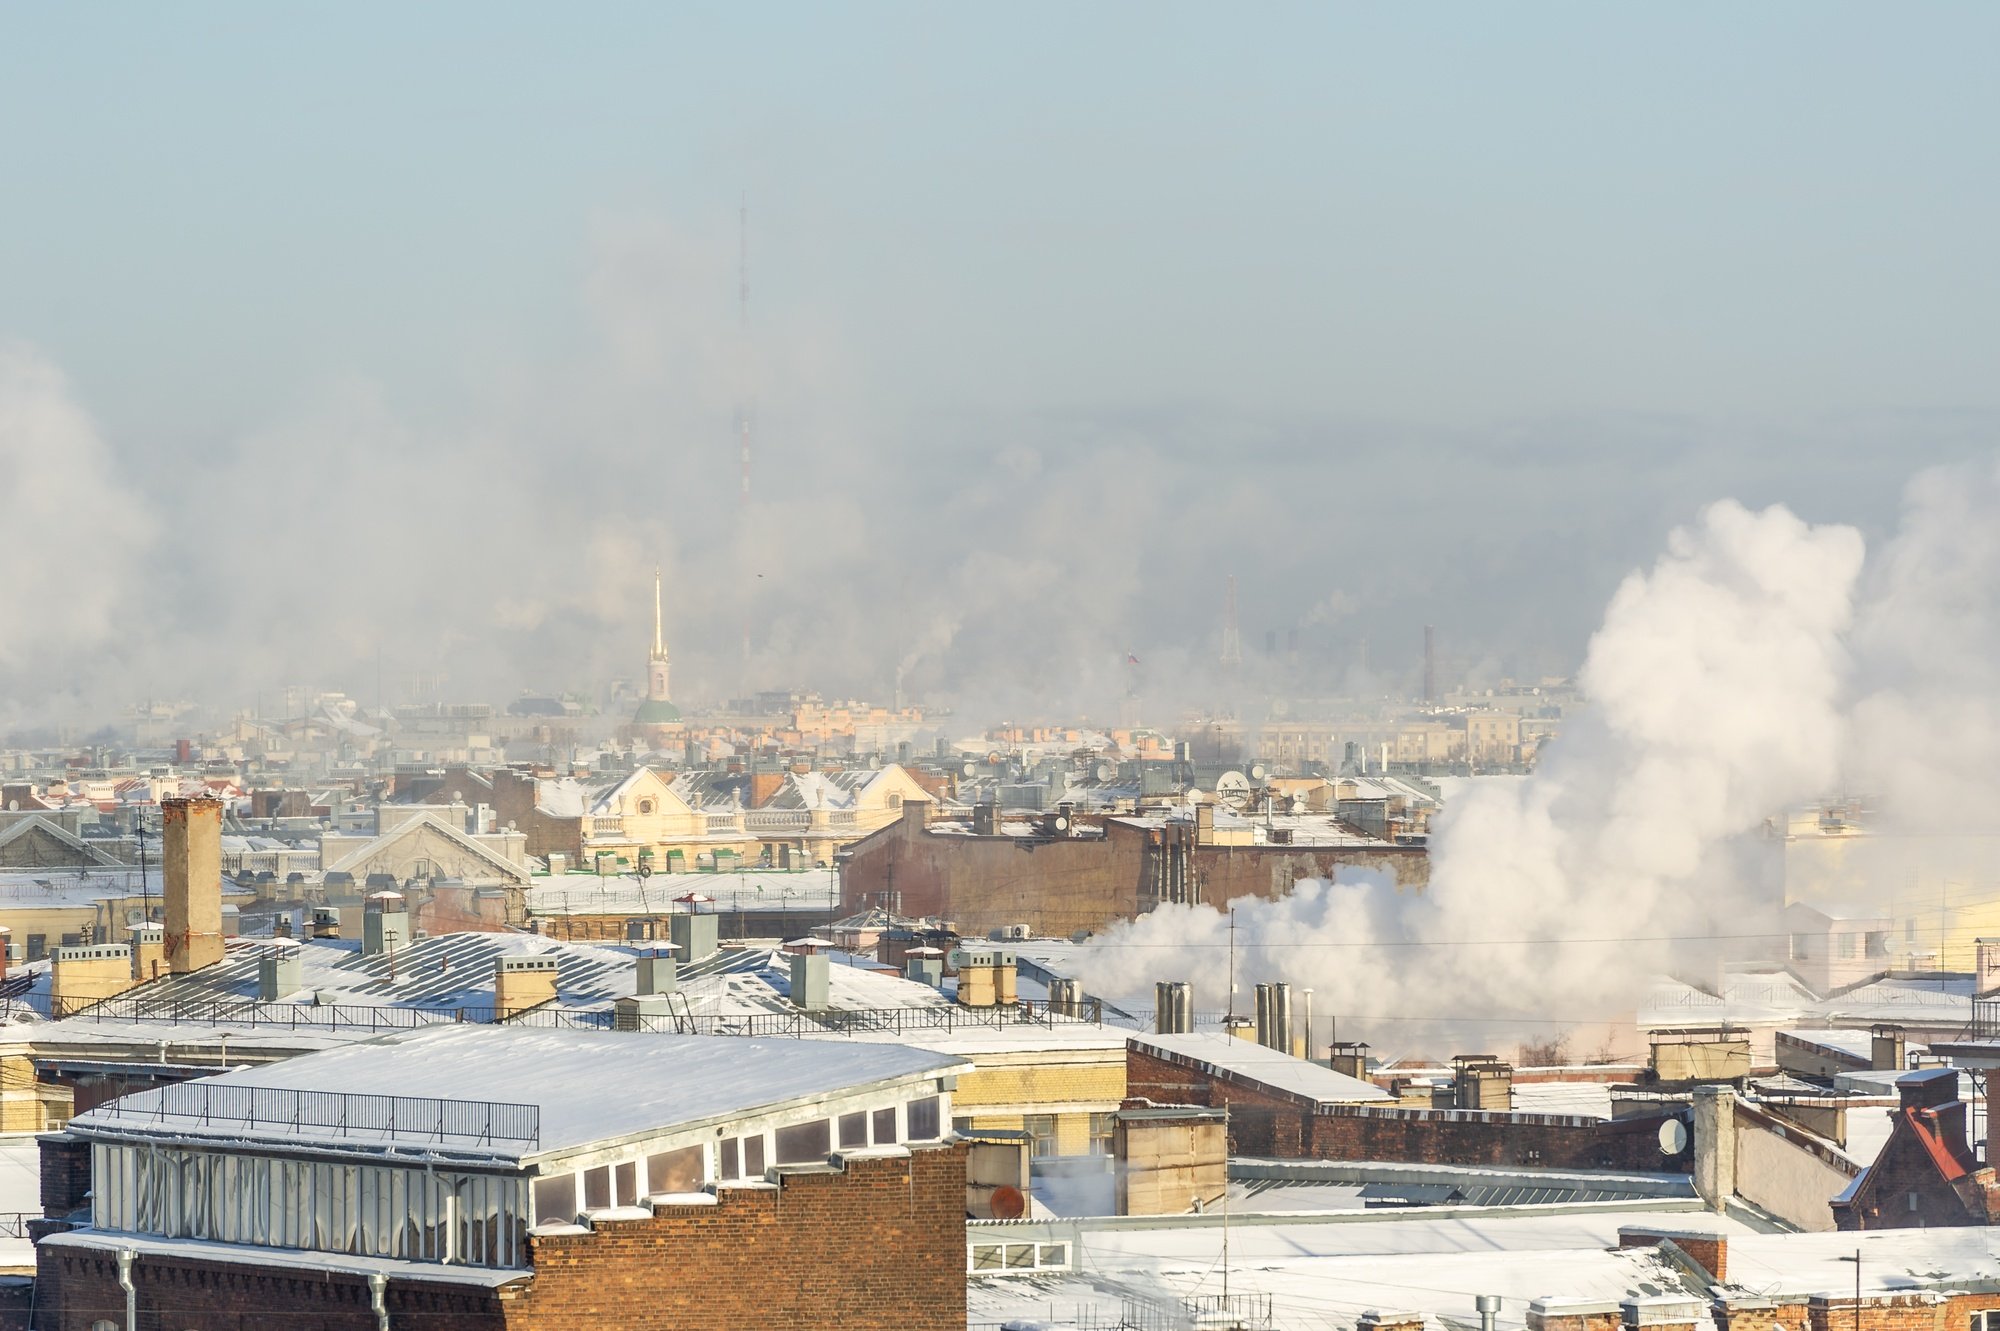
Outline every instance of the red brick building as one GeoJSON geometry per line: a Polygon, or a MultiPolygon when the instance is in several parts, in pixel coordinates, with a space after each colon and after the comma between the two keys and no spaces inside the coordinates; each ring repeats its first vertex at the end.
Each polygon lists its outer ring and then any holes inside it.
{"type": "Polygon", "coordinates": [[[1836,1226],[1847,1231],[1993,1224],[2000,1219],[2000,1184],[1992,1167],[1979,1164],[1967,1133],[1968,1104],[1958,1098],[1959,1074],[1954,1068],[1931,1068],[1898,1078],[1899,1103],[1889,1136],[1877,1158],[1833,1204],[1836,1226]]]}
{"type": "MultiPolygon", "coordinates": [[[[1422,1109],[1389,1104],[1387,1095],[1330,1098],[1330,1092],[1266,1070],[1263,1062],[1229,1066],[1237,1060],[1196,1057],[1176,1045],[1192,1037],[1140,1037],[1133,1039],[1127,1055],[1127,1094],[1154,1101],[1230,1108],[1231,1155],[1269,1158],[1609,1170],[1677,1173],[1690,1169],[1690,1154],[1666,1155],[1660,1147],[1663,1115],[1613,1120],[1577,1116],[1490,1110],[1422,1109]]],[[[1260,1050],[1260,1055],[1321,1074],[1322,1081],[1339,1076],[1315,1065],[1260,1050]]]]}
{"type": "Polygon", "coordinates": [[[947,919],[967,934],[982,934],[998,926],[1023,924],[1043,936],[1061,936],[1135,917],[1166,901],[1200,901],[1216,906],[1245,895],[1282,898],[1302,879],[1331,877],[1342,868],[1377,871],[1399,890],[1420,890],[1429,880],[1425,847],[1392,844],[1341,831],[1330,815],[1319,820],[1328,840],[1317,844],[1295,828],[1277,829],[1290,840],[1272,840],[1272,831],[1253,824],[1218,829],[1210,817],[1196,821],[1106,817],[1099,828],[1074,825],[1065,835],[1052,834],[1048,821],[986,815],[970,824],[926,824],[926,805],[905,804],[903,818],[855,842],[840,855],[842,905],[848,914],[880,906],[903,916],[947,919]]]}

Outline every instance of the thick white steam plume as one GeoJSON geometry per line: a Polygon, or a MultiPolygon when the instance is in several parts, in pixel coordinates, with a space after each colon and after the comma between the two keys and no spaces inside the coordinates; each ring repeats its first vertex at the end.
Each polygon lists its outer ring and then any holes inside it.
{"type": "MultiPolygon", "coordinates": [[[[1864,544],[1853,528],[1809,525],[1778,506],[1757,512],[1723,501],[1674,534],[1655,568],[1626,578],[1591,643],[1581,681],[1592,703],[1527,781],[1477,786],[1445,812],[1433,834],[1430,888],[1403,898],[1374,882],[1305,883],[1287,900],[1242,899],[1235,906],[1238,987],[1275,978],[1315,990],[1314,1012],[1381,1044],[1478,1030],[1490,1045],[1629,1012],[1639,987],[1691,939],[1769,929],[1777,888],[1754,835],[1772,812],[1817,795],[1836,779],[1841,753],[1845,647],[1864,544]]],[[[1110,930],[1095,942],[1086,979],[1097,992],[1145,996],[1156,979],[1191,979],[1199,1009],[1223,1007],[1230,950],[1227,917],[1208,907],[1172,907],[1110,930]]]]}

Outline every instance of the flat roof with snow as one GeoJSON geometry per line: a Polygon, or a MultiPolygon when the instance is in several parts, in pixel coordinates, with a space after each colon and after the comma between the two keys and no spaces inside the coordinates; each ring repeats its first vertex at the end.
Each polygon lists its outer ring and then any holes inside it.
{"type": "Polygon", "coordinates": [[[783,1106],[866,1088],[944,1078],[968,1070],[961,1058],[897,1045],[599,1032],[450,1023],[427,1026],[264,1066],[130,1095],[71,1120],[71,1130],[86,1135],[225,1139],[237,1142],[381,1152],[424,1146],[423,1133],[379,1129],[380,1115],[372,1111],[366,1128],[331,1126],[317,1107],[299,1125],[265,1121],[267,1110],[230,1120],[227,1109],[196,1115],[191,1107],[275,1102],[252,1091],[305,1093],[337,1108],[336,1097],[401,1097],[507,1110],[501,1119],[513,1125],[523,1106],[537,1111],[533,1137],[510,1126],[488,1134],[453,1130],[443,1142],[453,1154],[517,1160],[669,1130],[732,1121],[783,1106]]]}
{"type": "Polygon", "coordinates": [[[1391,1100],[1395,1098],[1372,1084],[1278,1050],[1227,1035],[1199,1032],[1173,1035],[1137,1034],[1129,1037],[1130,1046],[1177,1063],[1254,1082],[1318,1103],[1353,1103],[1391,1100]]]}

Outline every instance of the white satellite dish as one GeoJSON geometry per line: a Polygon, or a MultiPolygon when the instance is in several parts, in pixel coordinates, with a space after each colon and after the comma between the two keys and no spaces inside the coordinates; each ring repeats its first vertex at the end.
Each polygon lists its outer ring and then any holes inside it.
{"type": "Polygon", "coordinates": [[[1240,793],[1247,794],[1250,788],[1250,782],[1241,771],[1230,770],[1223,773],[1217,778],[1215,787],[1216,793],[1240,793]]]}
{"type": "Polygon", "coordinates": [[[1678,1118],[1668,1118],[1662,1122],[1658,1131],[1658,1140],[1660,1149],[1663,1155],[1670,1157],[1681,1155],[1687,1149],[1690,1134],[1686,1123],[1678,1118]]]}

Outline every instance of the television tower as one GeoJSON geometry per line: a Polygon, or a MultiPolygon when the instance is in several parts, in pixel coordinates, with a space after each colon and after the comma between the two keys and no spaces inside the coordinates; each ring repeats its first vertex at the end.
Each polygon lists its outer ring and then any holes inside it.
{"type": "Polygon", "coordinates": [[[1237,597],[1237,579],[1232,573],[1227,579],[1223,632],[1220,663],[1226,669],[1236,669],[1242,665],[1242,655],[1237,597]]]}
{"type": "MultiPolygon", "coordinates": [[[[750,516],[754,391],[748,320],[747,197],[739,205],[739,335],[741,363],[741,384],[734,431],[738,439],[740,465],[739,532],[743,556],[747,561],[752,539],[750,516]]],[[[741,593],[741,685],[747,696],[750,686],[751,639],[751,593],[754,580],[747,576],[746,565],[741,593]]]]}

